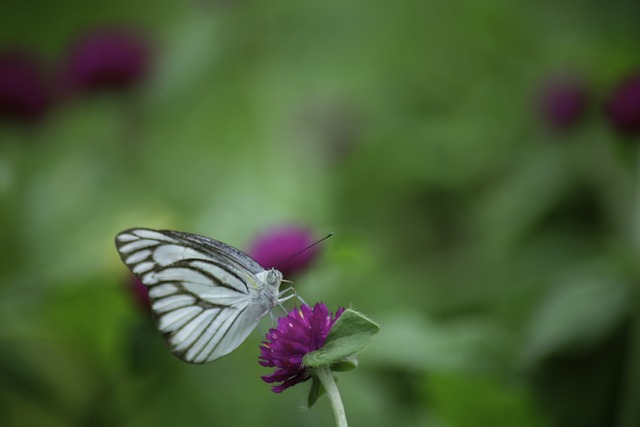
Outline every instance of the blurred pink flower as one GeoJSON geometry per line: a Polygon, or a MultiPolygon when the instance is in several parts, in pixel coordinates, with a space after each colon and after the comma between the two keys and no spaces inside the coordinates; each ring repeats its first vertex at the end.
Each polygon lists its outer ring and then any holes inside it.
{"type": "Polygon", "coordinates": [[[551,80],[544,86],[540,94],[539,103],[539,108],[542,118],[553,128],[560,130],[567,129],[576,124],[582,117],[587,104],[587,90],[583,83],[575,78],[563,77],[551,80]]]}
{"type": "MultiPolygon", "coordinates": [[[[264,268],[269,268],[274,267],[299,251],[312,244],[316,241],[315,237],[310,229],[296,226],[284,226],[286,227],[275,228],[264,233],[256,238],[253,242],[248,253],[264,268]]],[[[304,270],[315,260],[319,252],[319,246],[314,246],[291,259],[278,267],[285,277],[295,274],[304,270]]]]}
{"type": "Polygon", "coordinates": [[[131,297],[138,307],[146,312],[150,311],[151,306],[148,294],[148,289],[138,278],[131,274],[128,279],[127,286],[131,297]]]}
{"type": "Polygon", "coordinates": [[[623,133],[630,134],[636,134],[640,133],[640,71],[626,78],[614,91],[605,107],[606,113],[610,122],[614,128],[623,133]]]}
{"type": "Polygon", "coordinates": [[[41,64],[32,55],[16,50],[0,52],[0,115],[29,121],[38,119],[43,116],[50,104],[50,89],[45,79],[41,64]]]}
{"type": "Polygon", "coordinates": [[[68,56],[63,73],[64,85],[72,88],[84,90],[115,89],[124,89],[132,86],[141,81],[147,74],[150,63],[150,50],[148,45],[136,32],[119,28],[101,28],[86,34],[73,45],[68,56]]]}

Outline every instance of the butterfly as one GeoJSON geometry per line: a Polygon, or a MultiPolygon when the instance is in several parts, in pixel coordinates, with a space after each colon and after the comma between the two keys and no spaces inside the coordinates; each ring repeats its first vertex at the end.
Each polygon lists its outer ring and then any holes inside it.
{"type": "Polygon", "coordinates": [[[179,358],[190,363],[199,364],[213,361],[234,351],[256,327],[261,319],[277,305],[289,299],[294,295],[284,295],[293,288],[280,292],[279,288],[283,280],[282,273],[274,268],[266,270],[248,255],[232,246],[204,236],[176,231],[135,228],[120,232],[115,239],[116,247],[122,260],[131,271],[148,289],[152,312],[158,328],[162,333],[172,353],[179,358]]]}

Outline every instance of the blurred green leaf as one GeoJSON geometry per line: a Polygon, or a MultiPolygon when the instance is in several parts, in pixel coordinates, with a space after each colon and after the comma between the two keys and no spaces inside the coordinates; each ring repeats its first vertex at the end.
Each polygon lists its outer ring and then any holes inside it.
{"type": "Polygon", "coordinates": [[[366,353],[366,357],[383,366],[409,371],[444,372],[481,372],[507,368],[510,354],[508,336],[496,325],[486,319],[474,317],[446,322],[437,322],[413,312],[405,312],[383,317],[382,322],[385,326],[376,340],[376,346],[366,353]]]}
{"type": "Polygon", "coordinates": [[[540,413],[533,398],[522,385],[512,384],[497,378],[479,376],[444,374],[437,374],[430,377],[427,384],[427,393],[434,403],[434,409],[442,418],[447,420],[447,425],[454,427],[541,427],[550,425],[540,413]]]}
{"type": "Polygon", "coordinates": [[[567,350],[589,347],[601,340],[617,326],[628,313],[630,293],[627,284],[615,277],[609,277],[596,273],[592,274],[583,274],[567,278],[550,288],[532,316],[530,326],[522,356],[525,364],[529,365],[537,363],[549,355],[567,350]]]}

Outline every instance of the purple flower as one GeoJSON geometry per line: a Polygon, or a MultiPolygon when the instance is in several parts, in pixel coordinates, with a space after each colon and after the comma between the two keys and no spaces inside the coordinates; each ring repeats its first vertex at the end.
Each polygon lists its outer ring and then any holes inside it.
{"type": "Polygon", "coordinates": [[[606,113],[612,125],[618,130],[623,133],[630,134],[636,134],[640,132],[640,72],[629,77],[620,84],[613,93],[606,106],[606,113]]]}
{"type": "Polygon", "coordinates": [[[74,88],[85,90],[112,89],[125,89],[140,81],[148,71],[150,58],[150,54],[148,46],[143,39],[133,32],[117,28],[104,28],[92,31],[76,42],[69,54],[64,72],[64,84],[74,88]]]}
{"type": "Polygon", "coordinates": [[[49,105],[50,96],[48,85],[45,80],[40,63],[33,57],[25,53],[17,51],[8,51],[0,53],[0,115],[26,120],[35,120],[43,116],[49,105]]]}
{"type": "MultiPolygon", "coordinates": [[[[314,236],[311,230],[306,228],[291,226],[287,226],[268,231],[256,238],[250,248],[249,253],[260,265],[266,268],[274,267],[299,251],[312,244],[316,241],[314,236]]],[[[318,246],[306,250],[278,267],[285,277],[304,270],[314,261],[318,254],[319,250],[318,246]]]]}
{"type": "Polygon", "coordinates": [[[549,123],[552,127],[558,130],[568,129],[578,121],[583,115],[587,101],[587,91],[584,85],[578,79],[564,78],[557,78],[549,82],[543,89],[540,96],[539,103],[540,113],[545,121],[549,123]]]}
{"type": "Polygon", "coordinates": [[[324,303],[317,303],[313,309],[307,305],[303,305],[298,309],[294,309],[286,316],[279,319],[277,327],[270,329],[266,335],[265,340],[260,347],[261,353],[259,363],[263,366],[277,368],[273,374],[261,377],[267,383],[281,383],[271,388],[277,394],[292,386],[311,378],[311,371],[302,365],[303,358],[306,354],[317,350],[323,347],[332,326],[345,309],[341,307],[333,318],[324,303]]]}

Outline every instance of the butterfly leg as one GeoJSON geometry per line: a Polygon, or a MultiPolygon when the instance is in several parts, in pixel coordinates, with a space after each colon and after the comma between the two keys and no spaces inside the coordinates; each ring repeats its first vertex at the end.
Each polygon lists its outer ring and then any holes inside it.
{"type": "Polygon", "coordinates": [[[282,291],[278,294],[278,302],[283,302],[288,300],[294,297],[296,293],[295,294],[295,289],[294,289],[290,287],[282,291]],[[286,294],[291,293],[290,296],[286,294]]]}
{"type": "Polygon", "coordinates": [[[281,307],[284,310],[282,303],[290,299],[295,298],[295,306],[297,309],[298,305],[298,301],[305,305],[309,305],[302,299],[293,287],[291,287],[284,290],[279,293],[278,302],[281,307]],[[287,295],[290,291],[291,295],[287,295]]]}
{"type": "Polygon", "coordinates": [[[309,305],[306,302],[299,294],[295,293],[294,296],[295,294],[296,299],[300,301],[303,305],[309,305]]]}
{"type": "Polygon", "coordinates": [[[295,295],[295,290],[292,289],[294,288],[287,288],[279,293],[278,296],[278,304],[282,310],[286,313],[288,312],[286,308],[284,307],[282,303],[294,297],[295,295]]]}

